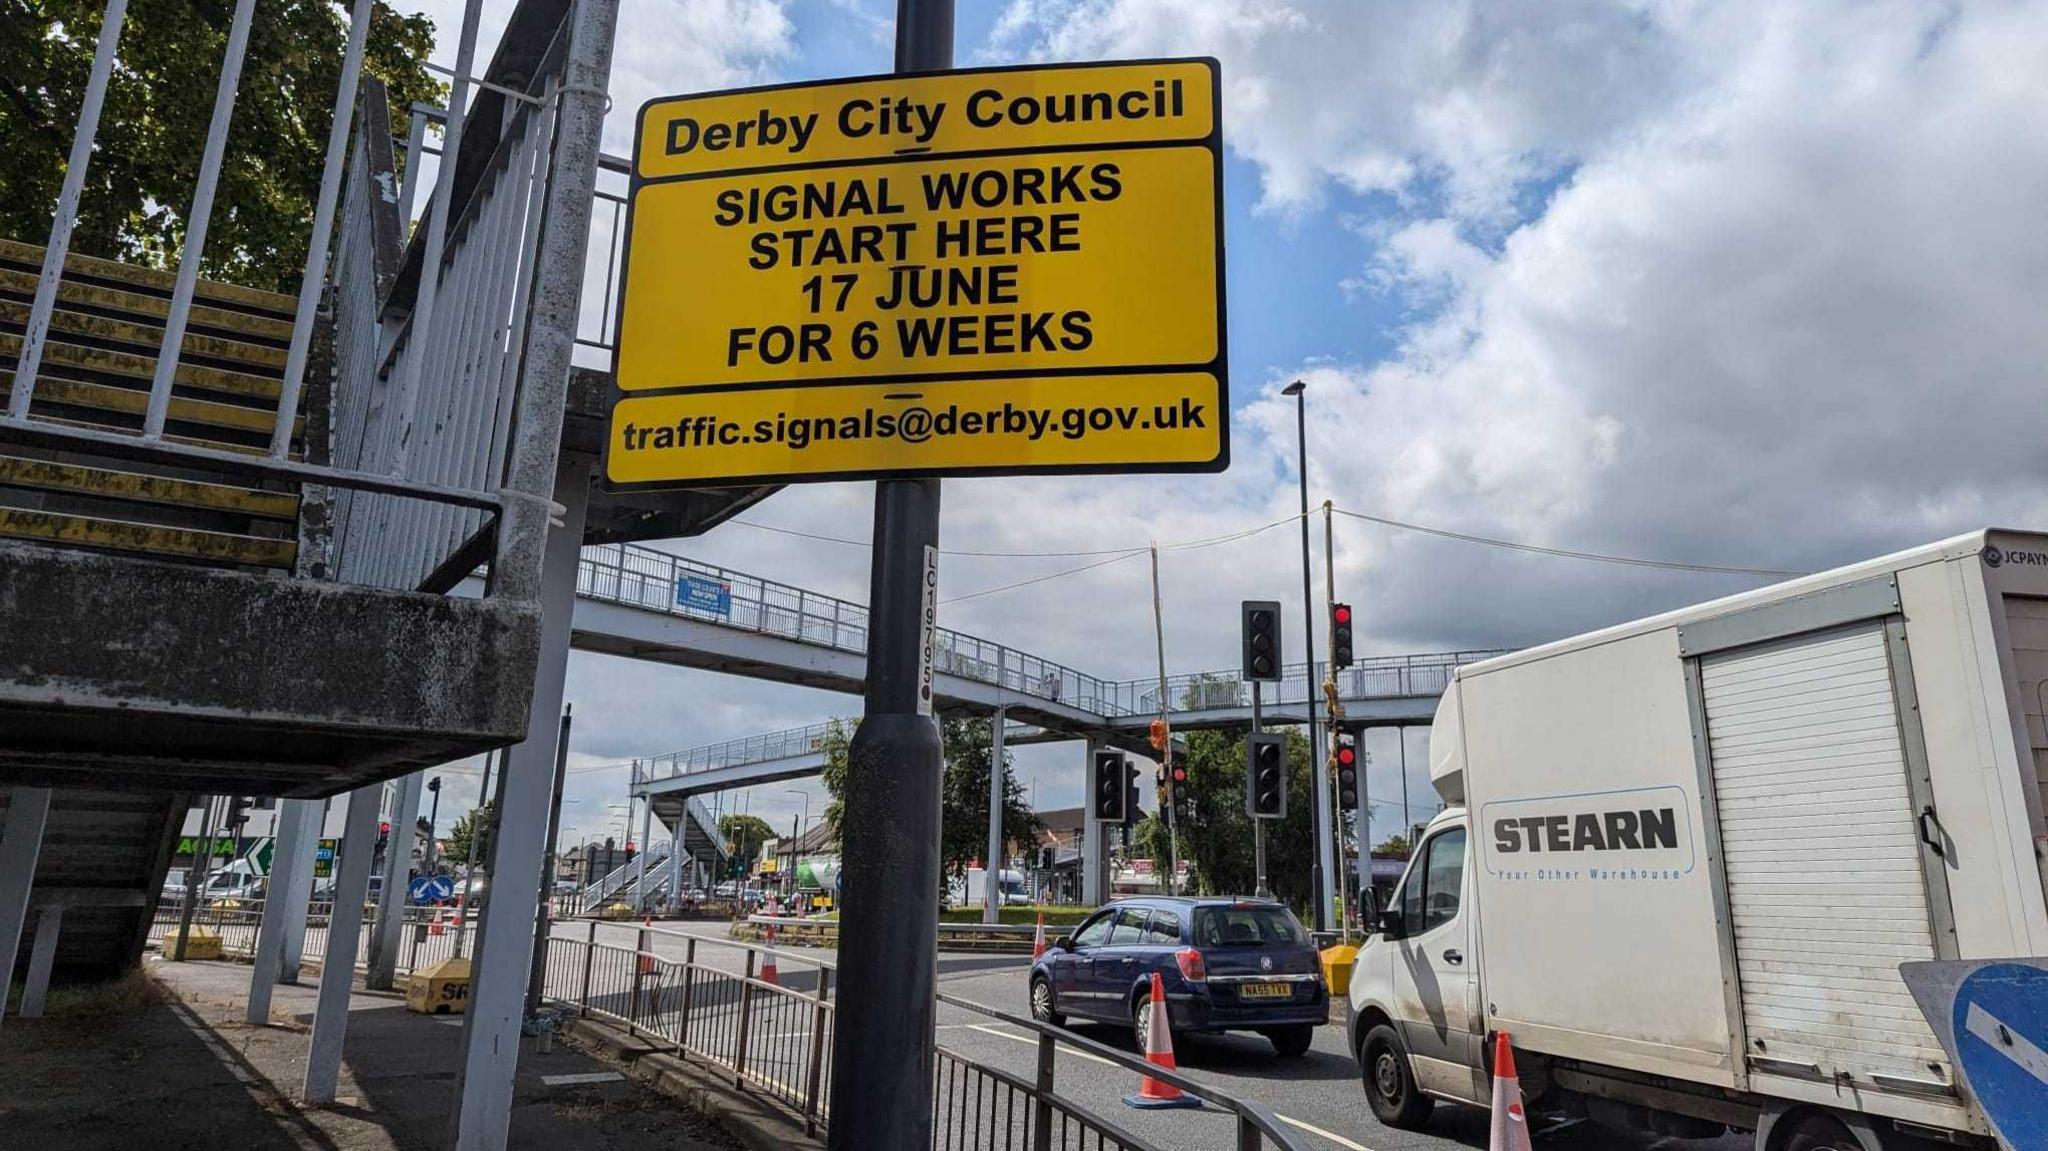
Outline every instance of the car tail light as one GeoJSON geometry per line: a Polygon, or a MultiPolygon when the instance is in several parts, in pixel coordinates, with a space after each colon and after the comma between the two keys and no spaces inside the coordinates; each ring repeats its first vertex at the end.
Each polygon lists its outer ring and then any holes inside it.
{"type": "Polygon", "coordinates": [[[1189,982],[1204,982],[1206,978],[1206,969],[1204,960],[1200,951],[1193,948],[1183,948],[1174,953],[1182,978],[1189,982]]]}

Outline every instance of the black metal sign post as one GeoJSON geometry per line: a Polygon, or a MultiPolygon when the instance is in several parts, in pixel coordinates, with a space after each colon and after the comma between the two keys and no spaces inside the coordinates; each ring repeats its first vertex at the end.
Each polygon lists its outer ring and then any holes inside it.
{"type": "MultiPolygon", "coordinates": [[[[932,711],[930,675],[931,610],[940,507],[940,483],[936,478],[885,480],[877,482],[864,714],[850,745],[842,827],[843,898],[828,1140],[830,1151],[894,1151],[931,1146],[942,748],[932,711]]],[[[895,64],[899,74],[944,69],[953,66],[954,0],[898,0],[895,64]]]]}

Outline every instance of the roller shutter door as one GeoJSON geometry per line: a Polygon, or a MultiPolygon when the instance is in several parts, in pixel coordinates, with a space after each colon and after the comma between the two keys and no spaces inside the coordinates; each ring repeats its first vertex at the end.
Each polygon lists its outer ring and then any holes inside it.
{"type": "Polygon", "coordinates": [[[1874,622],[1703,657],[1701,675],[1749,1059],[1757,1071],[1849,1076],[1868,1087],[1893,1078],[1924,1082],[1946,1076],[1946,1058],[1896,971],[1901,961],[1937,958],[1883,626],[1874,622]]]}

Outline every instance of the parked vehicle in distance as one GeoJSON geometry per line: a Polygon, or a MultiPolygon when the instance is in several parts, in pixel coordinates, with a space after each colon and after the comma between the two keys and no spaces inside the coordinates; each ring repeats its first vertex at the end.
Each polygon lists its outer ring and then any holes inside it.
{"type": "Polygon", "coordinates": [[[1311,1047],[1315,1027],[1327,1019],[1329,1001],[1318,956],[1306,932],[1285,905],[1262,900],[1186,897],[1142,897],[1112,902],[1055,942],[1029,969],[1029,995],[1034,1019],[1061,1026],[1069,1016],[1133,1027],[1141,1050],[1150,1026],[1152,974],[1162,976],[1171,1033],[1255,1032],[1267,1038],[1282,1057],[1299,1057],[1311,1047]]]}
{"type": "Polygon", "coordinates": [[[1529,1110],[1684,1138],[1753,1131],[1757,1151],[1885,1151],[1988,1144],[1989,1126],[1901,975],[1902,962],[2048,955],[2048,725],[2048,535],[1992,531],[1969,535],[1458,668],[1430,731],[1430,779],[1449,808],[1425,829],[1376,936],[1359,952],[1350,985],[1351,1037],[1371,1110],[1389,1126],[1419,1128],[1437,1101],[1488,1107],[1493,1035],[1509,1034],[1529,1110]]]}

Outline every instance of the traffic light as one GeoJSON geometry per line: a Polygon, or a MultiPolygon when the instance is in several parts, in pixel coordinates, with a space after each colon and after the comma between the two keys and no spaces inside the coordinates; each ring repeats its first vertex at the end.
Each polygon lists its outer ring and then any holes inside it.
{"type": "Polygon", "coordinates": [[[1052,870],[1056,863],[1056,849],[1051,846],[1046,846],[1041,849],[1040,860],[1040,870],[1052,870]]]}
{"type": "Polygon", "coordinates": [[[1282,657],[1279,634],[1280,608],[1278,601],[1242,601],[1241,606],[1242,640],[1242,677],[1249,681],[1278,682],[1281,677],[1282,657]]]}
{"type": "Polygon", "coordinates": [[[1333,656],[1332,662],[1333,670],[1349,667],[1354,663],[1353,646],[1352,607],[1348,604],[1337,603],[1332,605],[1330,622],[1333,656]]]}
{"type": "Polygon", "coordinates": [[[1182,763],[1175,763],[1170,772],[1168,791],[1173,813],[1173,819],[1176,825],[1186,825],[1194,819],[1194,798],[1187,767],[1182,763]]]}
{"type": "Polygon", "coordinates": [[[1126,764],[1126,795],[1122,823],[1135,824],[1140,817],[1141,809],[1138,786],[1139,769],[1134,765],[1126,764]]]}
{"type": "Polygon", "coordinates": [[[1105,749],[1094,752],[1091,775],[1091,790],[1093,814],[1098,821],[1109,823],[1122,823],[1125,817],[1127,793],[1124,755],[1118,751],[1105,749]]]}
{"type": "Polygon", "coordinates": [[[1267,733],[1255,733],[1247,736],[1247,814],[1254,818],[1285,818],[1287,811],[1287,788],[1284,743],[1282,735],[1267,733]]]}
{"type": "Polygon", "coordinates": [[[1355,735],[1349,732],[1340,732],[1337,736],[1334,758],[1337,776],[1340,811],[1348,811],[1357,809],[1359,797],[1359,773],[1358,752],[1355,735]]]}
{"type": "Polygon", "coordinates": [[[246,823],[249,800],[242,796],[233,796],[228,799],[223,826],[226,833],[231,836],[238,835],[241,827],[246,823]]]}

